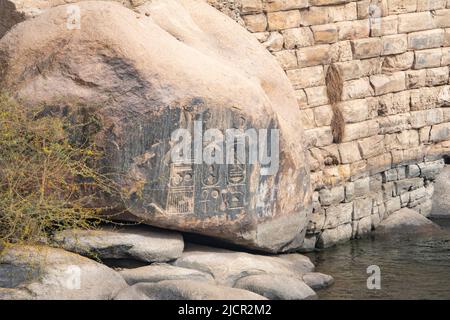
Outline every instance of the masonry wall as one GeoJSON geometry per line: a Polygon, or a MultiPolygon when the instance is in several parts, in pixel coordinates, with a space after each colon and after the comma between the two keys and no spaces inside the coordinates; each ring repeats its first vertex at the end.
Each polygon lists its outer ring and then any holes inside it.
{"type": "Polygon", "coordinates": [[[211,0],[215,6],[240,22],[272,53],[286,72],[297,94],[298,106],[303,112],[303,126],[307,135],[314,196],[314,210],[305,244],[305,248],[326,247],[337,242],[363,236],[378,225],[386,216],[403,207],[412,208],[425,216],[430,213],[433,181],[444,165],[444,155],[450,155],[450,95],[449,76],[450,54],[450,0],[221,0],[211,0]],[[342,99],[338,105],[345,119],[345,132],[341,143],[334,143],[330,124],[333,114],[328,101],[325,76],[330,64],[336,65],[344,81],[342,99]]]}

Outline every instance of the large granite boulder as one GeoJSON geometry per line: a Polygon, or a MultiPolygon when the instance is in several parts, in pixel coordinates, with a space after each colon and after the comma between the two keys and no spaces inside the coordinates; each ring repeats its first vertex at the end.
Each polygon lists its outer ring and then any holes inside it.
{"type": "Polygon", "coordinates": [[[11,300],[37,299],[52,300],[56,299],[71,300],[87,299],[92,300],[108,300],[113,298],[127,285],[123,278],[115,271],[97,262],[67,251],[43,246],[25,246],[15,245],[6,247],[0,251],[0,299],[11,300]]]}
{"type": "Polygon", "coordinates": [[[242,27],[201,0],[154,0],[132,10],[114,2],[79,2],[80,14],[79,24],[68,26],[67,5],[51,8],[32,19],[19,23],[0,40],[0,88],[11,93],[27,105],[45,104],[55,110],[66,110],[76,106],[84,106],[101,120],[102,128],[96,137],[97,144],[105,149],[105,165],[115,174],[119,187],[127,193],[126,206],[134,219],[156,226],[214,236],[231,242],[272,252],[298,248],[302,243],[311,208],[311,192],[300,115],[293,90],[286,76],[272,56],[242,27]],[[223,148],[211,135],[200,143],[193,144],[194,154],[186,153],[188,159],[172,161],[178,141],[170,138],[179,128],[197,138],[209,128],[219,136],[229,129],[235,129],[245,140],[244,129],[259,136],[258,150],[262,154],[272,147],[270,163],[261,158],[239,158],[231,150],[254,150],[243,140],[231,139],[230,148],[223,148]],[[218,161],[209,164],[198,157],[203,149],[214,155],[225,153],[232,163],[222,164],[218,161]]]}

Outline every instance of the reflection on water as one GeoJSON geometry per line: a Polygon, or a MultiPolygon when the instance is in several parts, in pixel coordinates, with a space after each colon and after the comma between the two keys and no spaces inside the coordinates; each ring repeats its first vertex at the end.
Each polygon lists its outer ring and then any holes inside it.
{"type": "Polygon", "coordinates": [[[431,235],[413,236],[407,236],[395,239],[375,239],[375,238],[351,241],[345,244],[308,255],[316,266],[316,271],[332,275],[335,280],[334,286],[317,292],[320,299],[450,299],[450,219],[433,220],[443,228],[443,232],[431,235]],[[367,267],[371,265],[378,265],[381,270],[381,290],[369,290],[366,285],[367,279],[370,275],[366,273],[367,267]]]}

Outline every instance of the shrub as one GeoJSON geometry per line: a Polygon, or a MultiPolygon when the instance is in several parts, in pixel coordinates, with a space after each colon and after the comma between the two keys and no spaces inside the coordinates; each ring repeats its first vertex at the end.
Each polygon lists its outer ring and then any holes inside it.
{"type": "Polygon", "coordinates": [[[91,140],[93,135],[100,127],[99,121],[84,108],[79,107],[69,112],[58,112],[58,116],[47,107],[26,108],[6,95],[1,93],[0,98],[0,243],[17,242],[33,243],[46,239],[55,231],[71,228],[95,228],[103,219],[100,214],[105,208],[98,205],[105,194],[113,195],[117,192],[111,179],[101,173],[100,166],[101,152],[91,140]]]}

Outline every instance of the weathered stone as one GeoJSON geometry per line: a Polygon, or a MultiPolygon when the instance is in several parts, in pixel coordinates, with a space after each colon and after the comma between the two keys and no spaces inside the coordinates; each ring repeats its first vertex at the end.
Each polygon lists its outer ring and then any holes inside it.
{"type": "Polygon", "coordinates": [[[401,234],[416,234],[422,232],[429,232],[438,231],[440,228],[434,223],[415,211],[407,208],[402,209],[397,211],[381,222],[377,229],[376,228],[375,234],[380,235],[393,236],[401,234]]]}
{"type": "Polygon", "coordinates": [[[415,165],[408,165],[406,170],[406,174],[408,178],[419,177],[420,175],[420,169],[418,165],[414,164],[415,165]]]}
{"type": "Polygon", "coordinates": [[[176,260],[174,264],[175,266],[192,269],[211,274],[216,282],[221,285],[233,286],[236,281],[244,276],[259,274],[276,274],[300,278],[302,274],[313,270],[314,266],[308,258],[299,254],[292,254],[277,256],[266,256],[237,252],[221,249],[193,246],[185,251],[182,257],[176,260]]]}
{"type": "Polygon", "coordinates": [[[8,295],[12,298],[25,299],[55,300],[59,299],[72,300],[110,300],[121,290],[128,285],[117,272],[101,264],[73,253],[51,247],[14,245],[4,248],[0,254],[0,288],[7,288],[14,290],[2,294],[8,295]]]}
{"type": "Polygon", "coordinates": [[[354,201],[353,220],[358,220],[362,218],[370,216],[372,212],[372,208],[373,200],[370,198],[362,198],[360,199],[355,199],[354,201]]]}
{"type": "Polygon", "coordinates": [[[400,195],[406,192],[414,190],[419,188],[423,186],[424,182],[422,178],[408,178],[410,179],[405,179],[397,181],[395,183],[397,191],[397,194],[400,195]]]}
{"type": "MultiPolygon", "coordinates": [[[[442,10],[437,10],[433,12],[433,21],[437,28],[446,28],[450,27],[450,9],[444,9],[442,10]]],[[[447,7],[448,8],[448,4],[447,7]]]]}
{"type": "MultiPolygon", "coordinates": [[[[369,183],[369,189],[371,193],[375,193],[379,196],[378,197],[382,198],[381,194],[382,190],[383,179],[381,174],[378,174],[370,176],[369,183]]],[[[376,196],[374,199],[374,207],[376,204],[376,196]]]]}
{"type": "Polygon", "coordinates": [[[270,1],[264,1],[264,9],[268,11],[268,12],[279,11],[305,8],[309,6],[308,0],[272,0],[270,1]]]}
{"type": "Polygon", "coordinates": [[[372,37],[376,37],[396,34],[397,33],[398,25],[398,17],[396,16],[387,16],[389,17],[378,18],[374,21],[376,22],[371,25],[371,35],[372,37]]]}
{"type": "Polygon", "coordinates": [[[342,163],[344,164],[351,163],[361,160],[361,157],[357,142],[353,141],[351,142],[339,144],[339,151],[341,162],[342,163]]]}
{"type": "Polygon", "coordinates": [[[420,169],[421,174],[421,178],[422,177],[428,180],[434,180],[444,167],[444,162],[441,158],[440,160],[428,162],[420,163],[418,165],[420,169]]]}
{"type": "Polygon", "coordinates": [[[410,121],[412,128],[419,128],[440,123],[443,121],[443,113],[441,109],[428,109],[430,110],[413,111],[411,112],[411,116],[410,121]]]}
{"type": "Polygon", "coordinates": [[[434,28],[434,24],[432,16],[430,12],[421,12],[417,13],[412,13],[403,15],[399,15],[399,19],[398,30],[399,33],[407,33],[417,31],[432,29],[434,28]]]}
{"type": "Polygon", "coordinates": [[[353,55],[355,59],[363,59],[375,57],[381,55],[383,47],[382,44],[381,39],[377,38],[365,38],[367,39],[356,40],[352,41],[353,55]]]}
{"type": "Polygon", "coordinates": [[[440,29],[434,29],[436,30],[416,32],[408,34],[408,49],[417,50],[436,48],[441,47],[444,41],[444,30],[440,29]]]}
{"type": "Polygon", "coordinates": [[[328,25],[324,25],[314,26],[311,28],[314,36],[314,40],[316,44],[324,44],[333,43],[337,41],[338,41],[338,29],[336,25],[334,24],[326,24],[328,25]]]}
{"type": "Polygon", "coordinates": [[[398,210],[400,210],[401,206],[401,201],[399,196],[397,196],[386,201],[385,206],[387,214],[389,215],[398,210]]]}
{"type": "Polygon", "coordinates": [[[442,54],[442,50],[440,49],[427,49],[429,50],[425,50],[417,51],[415,53],[415,58],[414,69],[432,68],[441,66],[442,54]]]}
{"type": "Polygon", "coordinates": [[[301,22],[300,13],[298,10],[292,10],[288,11],[270,12],[267,14],[268,22],[268,26],[269,30],[279,30],[292,28],[299,27],[301,22]]]}
{"type": "Polygon", "coordinates": [[[265,300],[266,298],[246,290],[215,285],[205,282],[201,282],[189,280],[167,280],[156,283],[138,283],[119,292],[115,299],[116,300],[265,300]]]}
{"type": "Polygon", "coordinates": [[[241,4],[241,12],[244,14],[254,13],[261,12],[263,8],[263,5],[261,0],[240,0],[241,4]]]}
{"type": "Polygon", "coordinates": [[[370,76],[376,74],[382,73],[382,69],[383,63],[385,59],[384,57],[381,58],[379,57],[376,58],[368,59],[361,60],[361,68],[363,76],[370,76]]]}
{"type": "Polygon", "coordinates": [[[310,146],[321,147],[331,145],[333,142],[333,138],[331,130],[331,127],[327,126],[326,127],[322,127],[309,130],[305,130],[305,132],[306,138],[310,146]]]}
{"type": "Polygon", "coordinates": [[[345,224],[333,229],[327,229],[322,232],[318,240],[317,245],[318,248],[327,248],[337,244],[343,242],[350,240],[352,233],[352,224],[345,224]]]}
{"type": "Polygon", "coordinates": [[[327,208],[326,209],[326,217],[324,225],[324,229],[332,229],[344,224],[350,223],[352,219],[353,203],[342,203],[337,205],[333,205],[327,208]]]}
{"type": "MultiPolygon", "coordinates": [[[[317,87],[305,88],[305,92],[307,97],[309,107],[323,106],[329,103],[326,86],[319,86],[321,87],[317,87]]],[[[323,123],[323,119],[319,119],[315,122],[318,123],[323,123]]],[[[316,114],[315,110],[313,114],[316,114]]],[[[323,125],[319,125],[317,126],[321,126],[323,125]]],[[[328,124],[323,124],[326,125],[328,124]]]]}
{"type": "Polygon", "coordinates": [[[302,278],[305,283],[310,287],[315,290],[318,289],[322,289],[328,287],[334,283],[334,280],[332,276],[321,273],[315,272],[311,273],[308,273],[304,274],[302,278]]]}
{"type": "Polygon", "coordinates": [[[370,215],[365,217],[358,220],[353,221],[352,225],[353,229],[353,237],[356,238],[361,238],[366,235],[372,231],[372,215],[370,215]]]}
{"type": "Polygon", "coordinates": [[[359,20],[355,21],[346,21],[340,22],[336,24],[338,28],[339,32],[339,40],[353,40],[358,39],[365,38],[369,37],[370,31],[370,25],[368,20],[359,20]]]}
{"type": "Polygon", "coordinates": [[[330,50],[330,46],[325,44],[326,45],[321,45],[303,48],[301,48],[296,51],[298,62],[299,67],[306,67],[318,65],[325,65],[331,62],[330,50]]]}
{"type": "Polygon", "coordinates": [[[305,300],[316,299],[317,297],[315,293],[306,283],[299,279],[289,277],[280,275],[274,275],[265,274],[261,275],[253,275],[244,277],[237,280],[234,287],[254,292],[271,300],[305,300]]]}
{"type": "Polygon", "coordinates": [[[370,190],[370,177],[363,177],[365,178],[361,178],[354,181],[354,197],[358,198],[361,197],[366,196],[369,194],[370,190]]]}
{"type": "Polygon", "coordinates": [[[273,53],[276,58],[278,62],[284,70],[296,69],[298,67],[297,62],[297,58],[294,50],[282,50],[284,51],[275,52],[273,53]]]}
{"type": "MultiPolygon", "coordinates": [[[[60,5],[74,3],[87,0],[44,0],[46,1],[38,0],[0,0],[0,38],[2,38],[4,34],[16,24],[28,19],[36,17],[44,12],[48,9],[60,5]]],[[[111,0],[122,4],[123,5],[130,8],[142,5],[147,0],[111,0]]]]}
{"type": "Polygon", "coordinates": [[[323,66],[315,66],[311,67],[293,70],[289,70],[286,72],[288,77],[295,89],[301,89],[310,87],[314,87],[321,86],[325,85],[325,77],[324,73],[323,66]]]}
{"type": "Polygon", "coordinates": [[[418,1],[417,4],[417,11],[422,11],[435,10],[442,9],[446,7],[447,0],[428,0],[426,1],[418,1]]]}
{"type": "Polygon", "coordinates": [[[376,13],[377,16],[383,17],[389,14],[388,0],[363,0],[357,2],[358,14],[358,19],[366,19],[373,16],[374,6],[378,10],[376,13]]]}
{"type": "Polygon", "coordinates": [[[392,181],[394,181],[398,180],[398,173],[396,169],[391,169],[382,173],[383,181],[384,183],[392,181]]]}
{"type": "Polygon", "coordinates": [[[443,66],[450,65],[450,47],[446,47],[448,48],[442,48],[442,53],[441,66],[443,66]]]}
{"type": "Polygon", "coordinates": [[[402,114],[392,115],[391,116],[381,117],[378,119],[379,131],[380,134],[384,134],[398,132],[405,130],[410,128],[411,126],[409,122],[410,118],[409,114],[405,113],[402,114]]]}
{"type": "Polygon", "coordinates": [[[414,53],[412,52],[404,52],[406,53],[390,56],[385,57],[382,64],[382,71],[385,73],[393,73],[399,71],[403,71],[412,68],[414,61],[414,53]]]}
{"type": "Polygon", "coordinates": [[[391,55],[403,53],[408,49],[408,40],[407,36],[403,34],[398,34],[400,35],[391,35],[382,37],[382,55],[391,55]]]}
{"type": "Polygon", "coordinates": [[[348,81],[345,82],[343,88],[342,98],[344,101],[348,100],[359,99],[367,97],[372,95],[373,93],[373,89],[371,86],[368,78],[362,78],[360,79],[348,81]]]}
{"type": "Polygon", "coordinates": [[[387,150],[407,149],[419,146],[419,134],[417,130],[406,130],[399,133],[389,134],[385,135],[385,139],[384,139],[387,150]]]}
{"type": "Polygon", "coordinates": [[[378,98],[378,115],[382,116],[383,115],[390,115],[401,114],[406,113],[410,111],[410,101],[411,99],[409,91],[404,91],[393,94],[384,95],[378,98]]]}
{"type": "Polygon", "coordinates": [[[338,186],[330,189],[323,189],[319,191],[319,198],[322,205],[328,205],[335,204],[339,203],[343,201],[345,197],[344,192],[344,187],[342,186],[338,186]]]}
{"type": "Polygon", "coordinates": [[[448,217],[450,214],[450,194],[449,190],[450,180],[450,166],[445,166],[441,172],[437,177],[435,184],[435,188],[434,193],[432,199],[432,207],[431,216],[436,217],[448,217]]]}
{"type": "Polygon", "coordinates": [[[1,88],[11,92],[26,105],[42,105],[71,107],[74,100],[76,105],[95,106],[92,112],[102,120],[102,131],[96,135],[95,142],[105,150],[105,163],[120,186],[129,196],[126,206],[135,219],[152,225],[218,237],[239,244],[268,251],[289,250],[290,244],[301,243],[310,210],[309,188],[303,132],[299,134],[300,113],[294,93],[282,69],[254,37],[236,23],[205,3],[197,1],[158,0],[145,3],[134,11],[112,2],[81,2],[77,4],[81,10],[81,29],[68,30],[66,25],[67,5],[49,9],[39,16],[20,24],[0,40],[1,88]],[[181,127],[192,133],[196,119],[201,122],[203,129],[214,128],[221,130],[232,128],[280,128],[280,169],[272,177],[262,177],[259,166],[249,164],[235,172],[237,180],[233,184],[225,178],[230,167],[223,165],[191,164],[180,165],[169,160],[173,145],[170,134],[181,127]],[[45,56],[55,57],[44,63],[40,59],[45,56]],[[37,65],[42,73],[30,73],[37,65]],[[275,187],[275,200],[270,196],[275,187]]]}
{"type": "Polygon", "coordinates": [[[354,123],[363,121],[368,120],[369,116],[369,112],[367,102],[363,99],[359,99],[357,100],[353,100],[340,103],[338,107],[341,109],[344,119],[346,123],[354,123]]]}
{"type": "Polygon", "coordinates": [[[399,14],[413,12],[417,11],[417,0],[388,0],[388,4],[389,12],[390,15],[397,14],[399,14]]]}
{"type": "Polygon", "coordinates": [[[271,32],[267,40],[262,44],[271,52],[276,52],[282,50],[283,46],[284,40],[281,34],[277,32],[271,32]]]}
{"type": "Polygon", "coordinates": [[[263,14],[257,14],[253,15],[249,15],[243,16],[243,19],[245,23],[247,29],[252,32],[262,32],[266,30],[268,24],[266,16],[263,14]]]}
{"type": "Polygon", "coordinates": [[[310,46],[314,44],[314,39],[313,34],[309,28],[304,27],[302,28],[295,28],[291,29],[283,30],[281,32],[284,38],[284,45],[286,49],[292,49],[310,46]]]}
{"type": "Polygon", "coordinates": [[[449,67],[445,66],[446,67],[427,69],[426,72],[426,80],[425,82],[427,86],[433,86],[444,85],[448,83],[449,79],[449,67]]]}
{"type": "Polygon", "coordinates": [[[338,62],[351,61],[353,57],[353,55],[350,41],[341,41],[331,45],[330,50],[331,52],[332,62],[338,62]]]}
{"type": "Polygon", "coordinates": [[[378,133],[379,127],[378,123],[377,122],[372,120],[367,120],[369,121],[359,122],[361,123],[350,124],[346,125],[346,127],[343,139],[344,142],[356,140],[375,135],[378,133]]]}
{"type": "Polygon", "coordinates": [[[359,78],[363,76],[363,71],[361,65],[361,61],[359,60],[353,60],[355,61],[340,62],[335,64],[338,69],[343,80],[347,81],[348,80],[358,79],[359,78]]]}
{"type": "Polygon", "coordinates": [[[158,282],[166,280],[182,280],[205,281],[213,282],[213,279],[211,275],[197,270],[178,267],[167,264],[150,264],[152,265],[136,268],[130,269],[126,269],[119,271],[120,275],[124,278],[128,285],[133,285],[137,283],[148,282],[158,282]]]}
{"type": "Polygon", "coordinates": [[[406,89],[405,72],[398,72],[391,75],[374,75],[370,77],[370,81],[374,89],[375,95],[380,95],[395,92],[401,91],[406,89]]]}
{"type": "Polygon", "coordinates": [[[409,89],[413,89],[417,88],[424,87],[426,83],[426,70],[411,70],[406,72],[406,78],[407,88],[409,89]]]}
{"type": "Polygon", "coordinates": [[[386,153],[376,156],[367,159],[367,168],[371,171],[369,171],[371,175],[376,174],[389,169],[391,168],[393,162],[393,158],[391,152],[386,152],[386,153]]]}
{"type": "Polygon", "coordinates": [[[54,238],[57,245],[67,250],[86,256],[103,259],[133,259],[148,262],[162,262],[174,260],[182,255],[184,244],[182,235],[178,233],[162,230],[156,230],[149,227],[133,227],[129,227],[116,229],[108,228],[101,230],[67,230],[57,233],[54,238]]]}
{"type": "Polygon", "coordinates": [[[413,90],[411,92],[411,110],[414,111],[418,110],[431,109],[437,107],[437,100],[439,93],[439,88],[432,87],[430,88],[424,88],[413,90]]]}

